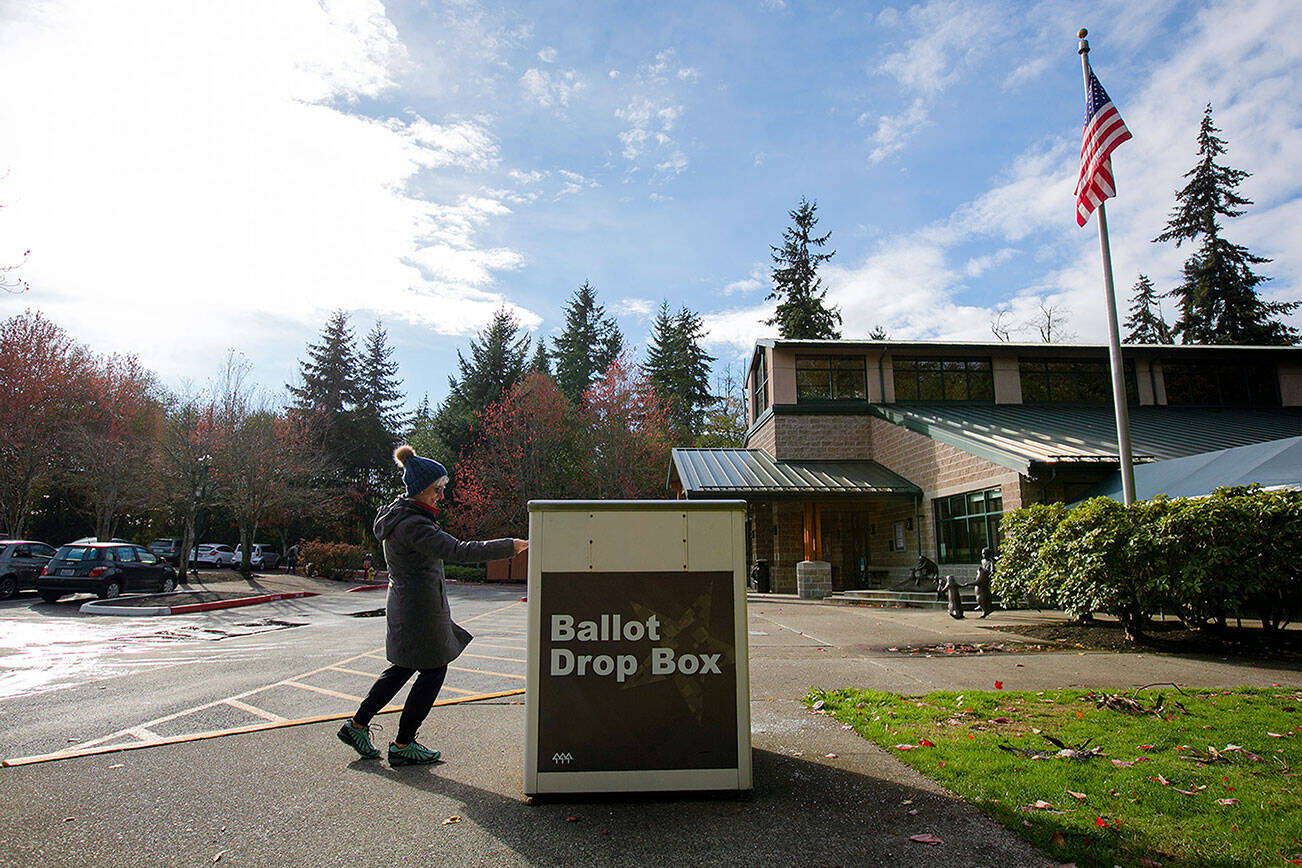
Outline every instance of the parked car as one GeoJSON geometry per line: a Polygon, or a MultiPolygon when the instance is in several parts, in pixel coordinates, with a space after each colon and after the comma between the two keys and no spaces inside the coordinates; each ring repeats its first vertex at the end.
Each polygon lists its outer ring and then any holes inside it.
{"type": "Polygon", "coordinates": [[[182,540],[177,538],[159,538],[148,544],[147,548],[160,558],[167,561],[175,566],[179,564],[182,540]]]}
{"type": "Polygon", "coordinates": [[[53,547],[41,542],[22,540],[0,540],[0,600],[13,598],[18,591],[35,587],[35,581],[56,551],[53,547]]]}
{"type": "Polygon", "coordinates": [[[201,544],[191,551],[190,560],[199,565],[218,567],[232,566],[236,559],[235,553],[230,546],[223,544],[201,544]]]}
{"type": "MultiPolygon", "coordinates": [[[[279,554],[271,545],[254,543],[250,552],[250,564],[253,569],[264,570],[271,570],[276,568],[280,559],[279,554]]],[[[234,561],[233,566],[238,567],[242,562],[242,548],[237,545],[234,550],[234,561]]]]}
{"type": "Polygon", "coordinates": [[[177,577],[175,569],[144,547],[117,543],[66,544],[57,550],[34,584],[45,602],[53,602],[70,593],[90,591],[102,598],[113,598],[127,592],[144,591],[169,593],[176,589],[177,577]]]}

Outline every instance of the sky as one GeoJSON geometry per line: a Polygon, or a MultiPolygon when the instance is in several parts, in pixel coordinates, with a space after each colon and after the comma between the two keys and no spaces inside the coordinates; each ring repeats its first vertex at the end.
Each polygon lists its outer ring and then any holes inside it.
{"type": "Polygon", "coordinates": [[[1228,145],[1227,164],[1253,173],[1239,191],[1256,203],[1224,229],[1228,238],[1267,258],[1265,299],[1302,298],[1302,2],[930,0],[916,5],[758,0],[642,3],[448,0],[222,0],[0,0],[0,258],[31,290],[0,294],[0,318],[37,308],[97,352],[135,353],[173,390],[197,388],[215,378],[230,348],[248,358],[255,380],[273,391],[297,380],[298,364],[333,310],[345,310],[358,336],[383,323],[411,404],[442,401],[459,353],[501,307],[510,308],[535,339],[555,336],[574,291],[586,279],[639,355],[660,302],[700,313],[717,367],[744,365],[757,338],[771,337],[770,254],[803,196],[813,201],[836,256],[819,271],[848,338],[864,338],[878,325],[898,340],[990,341],[995,317],[1016,328],[1053,307],[1076,342],[1107,342],[1097,228],[1076,226],[1073,203],[1084,103],[1076,30],[1089,27],[1092,66],[1135,136],[1112,155],[1119,197],[1106,203],[1121,318],[1141,271],[1163,292],[1175,285],[1190,248],[1154,244],[1196,159],[1196,132],[1207,102],[1228,145]]]}

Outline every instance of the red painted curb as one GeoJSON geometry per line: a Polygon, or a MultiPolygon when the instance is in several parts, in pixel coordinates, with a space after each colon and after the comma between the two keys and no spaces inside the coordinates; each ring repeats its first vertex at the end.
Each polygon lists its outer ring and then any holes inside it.
{"type": "Polygon", "coordinates": [[[377,584],[358,586],[346,589],[346,592],[353,592],[375,590],[387,590],[389,586],[387,582],[382,584],[377,584]]]}
{"type": "Polygon", "coordinates": [[[170,614],[181,614],[219,609],[238,607],[283,600],[317,596],[318,592],[286,592],[252,597],[176,606],[170,608],[170,614]]]}

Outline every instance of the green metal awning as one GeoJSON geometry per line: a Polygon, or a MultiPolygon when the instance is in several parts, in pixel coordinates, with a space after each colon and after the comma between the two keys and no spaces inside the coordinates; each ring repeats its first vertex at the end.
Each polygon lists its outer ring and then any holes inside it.
{"type": "Polygon", "coordinates": [[[691,499],[744,497],[793,498],[860,497],[890,495],[913,496],[922,492],[918,486],[872,460],[799,460],[777,461],[763,449],[675,449],[671,451],[669,482],[680,481],[686,497],[691,499]]]}
{"type": "MultiPolygon", "coordinates": [[[[1033,465],[1092,464],[1119,464],[1114,413],[1111,405],[1061,405],[1039,404],[948,404],[871,404],[869,412],[908,429],[1028,475],[1033,465]]],[[[1128,409],[1133,457],[1136,463],[1175,458],[1302,435],[1302,408],[1137,406],[1128,409]]]]}

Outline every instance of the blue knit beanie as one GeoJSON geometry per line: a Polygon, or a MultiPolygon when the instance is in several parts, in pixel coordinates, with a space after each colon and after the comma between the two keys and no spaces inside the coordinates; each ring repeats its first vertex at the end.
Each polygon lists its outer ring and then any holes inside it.
{"type": "Polygon", "coordinates": [[[416,455],[414,449],[410,446],[405,444],[398,447],[394,453],[394,458],[403,471],[402,475],[406,496],[413,497],[419,494],[427,488],[447,478],[446,468],[437,461],[416,455]]]}

